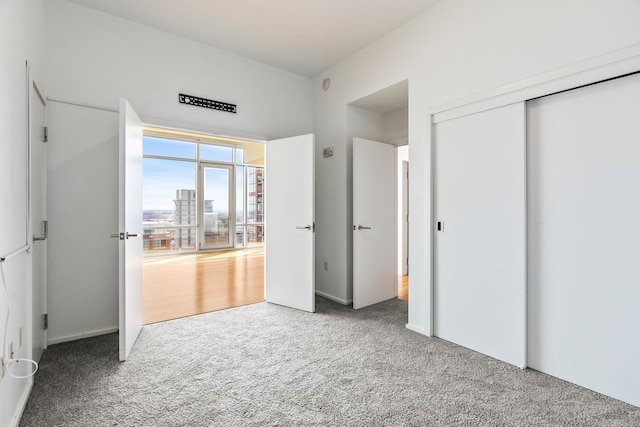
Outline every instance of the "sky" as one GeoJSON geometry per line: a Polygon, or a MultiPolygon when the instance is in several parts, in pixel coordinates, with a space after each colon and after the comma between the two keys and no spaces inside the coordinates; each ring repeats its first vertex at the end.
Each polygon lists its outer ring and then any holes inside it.
{"type": "MultiPolygon", "coordinates": [[[[181,189],[195,190],[196,186],[196,152],[196,144],[192,142],[178,141],[145,136],[144,141],[144,154],[150,154],[168,156],[185,159],[185,161],[149,158],[145,158],[143,164],[143,210],[173,210],[175,206],[173,201],[176,196],[176,190],[181,189]]],[[[207,168],[205,182],[206,186],[205,199],[214,200],[213,205],[214,210],[226,209],[228,201],[228,183],[227,178],[229,174],[227,168],[207,168]]],[[[232,147],[225,147],[200,144],[200,159],[230,162],[234,161],[232,147]]]]}
{"type": "Polygon", "coordinates": [[[196,163],[180,161],[155,159],[145,158],[143,165],[143,210],[173,210],[175,206],[173,202],[176,196],[176,190],[181,189],[188,189],[195,190],[196,186],[196,163]]]}

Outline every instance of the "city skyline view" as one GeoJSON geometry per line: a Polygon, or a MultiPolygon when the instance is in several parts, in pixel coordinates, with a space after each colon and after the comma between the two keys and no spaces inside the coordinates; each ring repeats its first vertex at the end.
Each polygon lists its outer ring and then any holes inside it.
{"type": "Polygon", "coordinates": [[[244,148],[145,136],[143,147],[143,209],[144,247],[146,252],[189,251],[218,247],[243,247],[247,244],[263,243],[264,230],[262,209],[264,200],[263,191],[263,166],[236,164],[244,159],[244,148]]]}

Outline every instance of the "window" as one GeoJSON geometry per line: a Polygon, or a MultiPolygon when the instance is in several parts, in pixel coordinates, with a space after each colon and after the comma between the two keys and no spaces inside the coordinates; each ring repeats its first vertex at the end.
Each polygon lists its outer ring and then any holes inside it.
{"type": "Polygon", "coordinates": [[[199,159],[204,160],[219,162],[233,162],[233,147],[208,144],[200,144],[199,153],[199,159]]]}
{"type": "Polygon", "coordinates": [[[263,244],[264,226],[263,211],[264,195],[262,190],[264,165],[264,144],[253,142],[178,131],[146,128],[143,143],[143,201],[144,255],[187,252],[220,247],[244,247],[263,244]],[[224,184],[232,191],[217,191],[215,171],[225,171],[224,182],[219,183],[221,189],[224,184]],[[228,206],[232,210],[224,215],[219,206],[228,206]]]}

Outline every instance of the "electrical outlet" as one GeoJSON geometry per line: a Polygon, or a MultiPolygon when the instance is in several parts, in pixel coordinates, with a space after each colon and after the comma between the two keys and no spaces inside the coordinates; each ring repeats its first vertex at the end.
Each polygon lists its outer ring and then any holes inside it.
{"type": "Polygon", "coordinates": [[[328,263],[326,260],[324,263],[324,270],[327,271],[328,271],[328,263]]]}

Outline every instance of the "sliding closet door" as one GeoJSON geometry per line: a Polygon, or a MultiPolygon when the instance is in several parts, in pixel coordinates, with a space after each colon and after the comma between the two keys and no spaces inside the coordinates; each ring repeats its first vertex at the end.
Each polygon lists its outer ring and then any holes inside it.
{"type": "Polygon", "coordinates": [[[525,172],[525,103],[518,103],[434,124],[434,208],[435,228],[434,269],[434,334],[439,337],[521,367],[525,367],[525,276],[525,233],[526,229],[525,172]]]}
{"type": "Polygon", "coordinates": [[[528,350],[529,366],[536,369],[636,405],[640,405],[640,239],[640,75],[634,75],[546,97],[528,103],[529,215],[529,337],[528,350]]]}

